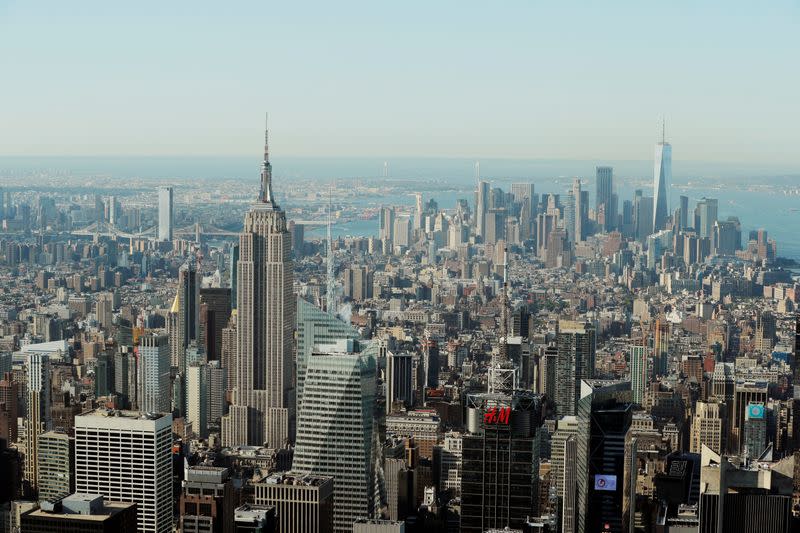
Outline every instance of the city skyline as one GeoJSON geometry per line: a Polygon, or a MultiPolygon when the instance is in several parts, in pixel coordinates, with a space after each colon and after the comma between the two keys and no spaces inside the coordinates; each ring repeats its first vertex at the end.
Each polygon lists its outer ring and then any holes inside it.
{"type": "Polygon", "coordinates": [[[9,127],[0,133],[3,155],[86,155],[249,154],[254,131],[251,116],[268,106],[282,132],[275,151],[286,156],[407,156],[617,159],[647,159],[647,146],[660,136],[660,118],[668,117],[668,137],[674,140],[683,160],[796,165],[792,152],[798,108],[792,104],[798,73],[782,67],[782,55],[798,48],[790,36],[798,7],[782,1],[765,10],[739,3],[726,3],[724,9],[678,3],[665,7],[647,7],[627,2],[601,7],[582,3],[580,15],[570,7],[523,3],[494,6],[446,3],[428,6],[421,18],[416,11],[356,4],[307,10],[290,5],[245,5],[229,12],[202,5],[186,11],[179,3],[161,6],[155,15],[130,8],[88,2],[77,11],[52,3],[29,5],[10,3],[0,10],[0,46],[15,51],[0,60],[9,77],[26,83],[6,85],[7,99],[15,104],[3,114],[9,127]],[[270,33],[261,33],[255,21],[270,20],[270,33]],[[67,81],[53,94],[49,81],[54,78],[67,81]],[[145,25],[150,38],[144,43],[137,36],[145,25]],[[666,31],[649,31],[655,19],[666,31]],[[758,97],[759,106],[745,105],[758,97]]]}
{"type": "Polygon", "coordinates": [[[401,3],[153,2],[0,2],[0,69],[3,73],[0,152],[0,533],[150,533],[596,533],[786,533],[800,530],[800,171],[796,155],[800,70],[794,68],[800,0],[757,5],[740,0],[649,4],[627,0],[610,3],[451,0],[401,3]]]}

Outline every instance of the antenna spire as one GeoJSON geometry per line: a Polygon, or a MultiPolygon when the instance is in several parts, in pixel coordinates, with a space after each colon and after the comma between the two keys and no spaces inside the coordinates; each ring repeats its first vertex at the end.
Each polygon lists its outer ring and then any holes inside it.
{"type": "Polygon", "coordinates": [[[662,117],[662,144],[665,144],[665,117],[662,117]]]}
{"type": "Polygon", "coordinates": [[[268,113],[266,113],[265,120],[265,134],[264,157],[261,167],[261,186],[259,198],[260,202],[274,205],[274,201],[272,193],[272,168],[269,160],[268,131],[268,113]]]}
{"type": "Polygon", "coordinates": [[[335,276],[334,254],[332,246],[332,185],[329,188],[329,196],[327,226],[327,277],[326,282],[327,286],[326,303],[326,311],[330,314],[335,316],[338,309],[338,297],[335,276]]]}

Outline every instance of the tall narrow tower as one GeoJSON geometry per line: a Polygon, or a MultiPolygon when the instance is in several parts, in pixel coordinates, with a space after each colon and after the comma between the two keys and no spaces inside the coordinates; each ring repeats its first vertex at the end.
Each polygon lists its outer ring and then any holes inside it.
{"type": "Polygon", "coordinates": [[[264,159],[261,166],[261,182],[259,198],[246,214],[239,242],[239,259],[237,263],[237,330],[236,379],[233,395],[233,403],[222,425],[224,445],[265,445],[279,447],[294,440],[295,394],[293,380],[293,366],[292,339],[295,322],[296,304],[293,292],[293,272],[291,256],[291,237],[287,227],[285,212],[275,202],[272,191],[272,168],[268,158],[268,129],[265,135],[264,159]]]}
{"type": "Polygon", "coordinates": [[[662,121],[662,138],[661,142],[656,144],[655,150],[654,169],[654,193],[653,216],[653,232],[657,232],[664,229],[669,213],[669,204],[667,192],[672,177],[671,166],[671,145],[665,141],[665,129],[662,121]]]}

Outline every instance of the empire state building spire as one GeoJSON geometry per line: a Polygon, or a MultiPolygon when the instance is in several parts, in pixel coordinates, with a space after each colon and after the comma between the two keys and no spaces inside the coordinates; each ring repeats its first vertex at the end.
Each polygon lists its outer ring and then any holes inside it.
{"type": "Polygon", "coordinates": [[[227,415],[222,418],[222,439],[226,446],[253,445],[278,449],[294,441],[295,427],[295,409],[293,333],[296,322],[296,301],[293,289],[293,269],[291,257],[291,237],[287,227],[286,214],[274,201],[271,188],[272,169],[268,155],[268,138],[265,133],[265,150],[261,173],[261,189],[258,202],[254,203],[245,214],[243,228],[239,236],[239,259],[237,263],[237,310],[235,363],[230,367],[236,370],[231,404],[227,415]]]}
{"type": "Polygon", "coordinates": [[[268,112],[265,121],[265,134],[264,157],[261,167],[261,186],[259,200],[262,203],[275,205],[272,190],[272,169],[270,161],[269,163],[268,128],[268,112]]]}

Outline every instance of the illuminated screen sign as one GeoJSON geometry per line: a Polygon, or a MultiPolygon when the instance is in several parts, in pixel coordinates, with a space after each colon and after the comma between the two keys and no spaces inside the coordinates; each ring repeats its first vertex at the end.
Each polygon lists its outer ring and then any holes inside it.
{"type": "Polygon", "coordinates": [[[500,408],[494,407],[489,409],[488,409],[484,415],[483,420],[485,424],[490,424],[495,425],[500,424],[507,425],[509,424],[511,408],[509,407],[500,408]]]}
{"type": "Polygon", "coordinates": [[[764,419],[764,406],[760,404],[748,404],[748,419],[764,419]]]}
{"type": "Polygon", "coordinates": [[[617,475],[595,475],[594,489],[598,491],[616,491],[617,483],[617,475]]]}

